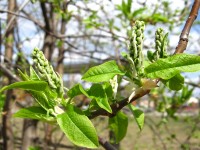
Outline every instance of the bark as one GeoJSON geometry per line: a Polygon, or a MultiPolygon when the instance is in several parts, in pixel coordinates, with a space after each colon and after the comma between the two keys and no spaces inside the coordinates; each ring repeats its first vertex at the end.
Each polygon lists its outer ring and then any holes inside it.
{"type": "Polygon", "coordinates": [[[42,49],[46,58],[50,61],[51,61],[53,52],[55,47],[55,37],[54,37],[49,33],[54,33],[55,25],[54,27],[55,20],[54,16],[55,14],[53,12],[53,7],[51,3],[49,5],[51,6],[47,7],[47,4],[45,2],[41,2],[40,4],[45,23],[45,31],[46,31],[45,33],[44,44],[42,49]]]}
{"type": "MultiPolygon", "coordinates": [[[[12,129],[11,118],[11,104],[12,94],[12,90],[8,90],[6,93],[6,98],[3,110],[4,114],[2,117],[2,131],[3,145],[3,149],[6,150],[13,150],[14,148],[14,137],[12,129]]],[[[6,41],[5,44],[5,58],[7,58],[11,63],[12,61],[13,50],[14,36],[14,31],[15,19],[10,25],[6,31],[5,36],[6,41]]],[[[14,0],[10,1],[8,1],[8,10],[10,11],[14,11],[16,6],[16,1],[14,0]]],[[[5,77],[4,77],[3,81],[3,85],[6,85],[11,83],[11,78],[5,77]]],[[[8,14],[7,19],[7,24],[9,24],[12,19],[12,15],[10,14],[8,14]]]]}
{"type": "Polygon", "coordinates": [[[37,120],[25,119],[24,120],[23,129],[22,142],[22,146],[21,150],[26,150],[31,146],[35,145],[35,144],[37,141],[37,136],[36,132],[37,126],[38,121],[37,120]]]}
{"type": "MultiPolygon", "coordinates": [[[[42,1],[41,0],[40,4],[42,11],[43,16],[45,23],[45,33],[44,44],[42,49],[46,58],[47,58],[50,63],[52,59],[52,55],[53,53],[55,48],[55,44],[56,40],[54,36],[51,35],[51,33],[55,33],[57,25],[56,24],[56,19],[55,14],[53,8],[53,4],[51,3],[46,3],[42,1]]],[[[44,150],[48,150],[49,149],[48,146],[51,142],[52,144],[52,126],[46,123],[45,124],[45,128],[44,133],[45,131],[44,142],[43,144],[44,150]]]]}
{"type": "MultiPolygon", "coordinates": [[[[59,74],[62,75],[63,75],[64,71],[63,58],[64,60],[64,50],[65,50],[64,46],[64,42],[65,41],[61,40],[62,44],[59,49],[58,60],[57,65],[57,69],[56,69],[59,74]]],[[[62,19],[61,28],[60,32],[61,34],[65,34],[66,30],[66,25],[67,23],[65,19],[63,17],[62,19]]],[[[65,10],[62,10],[66,12],[66,4],[63,4],[64,8],[63,9],[65,10]]]]}

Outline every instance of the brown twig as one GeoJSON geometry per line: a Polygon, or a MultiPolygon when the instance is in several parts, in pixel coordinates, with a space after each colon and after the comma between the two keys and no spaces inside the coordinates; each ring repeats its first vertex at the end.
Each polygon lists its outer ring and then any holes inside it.
{"type": "Polygon", "coordinates": [[[20,77],[19,79],[12,71],[5,67],[5,65],[1,64],[0,65],[0,69],[5,75],[11,79],[12,79],[18,82],[20,81],[20,77]]]}
{"type": "Polygon", "coordinates": [[[183,53],[183,52],[186,48],[187,46],[189,33],[193,23],[196,18],[198,14],[198,12],[200,5],[200,0],[195,0],[194,2],[188,18],[183,29],[181,34],[180,37],[178,45],[176,48],[175,54],[179,53],[183,53]]]}
{"type": "Polygon", "coordinates": [[[130,103],[131,103],[139,98],[140,98],[149,93],[151,91],[149,90],[143,90],[143,91],[137,94],[132,98],[130,102],[129,102],[128,98],[122,99],[124,100],[117,102],[119,103],[115,103],[111,105],[112,111],[112,113],[110,113],[106,111],[103,109],[99,109],[93,112],[92,111],[89,117],[91,119],[92,119],[96,117],[101,115],[103,116],[107,116],[111,117],[115,116],[117,112],[130,103]]]}
{"type": "Polygon", "coordinates": [[[107,150],[116,150],[116,148],[108,142],[102,138],[100,137],[99,138],[98,136],[99,142],[101,145],[103,147],[107,150]]]}

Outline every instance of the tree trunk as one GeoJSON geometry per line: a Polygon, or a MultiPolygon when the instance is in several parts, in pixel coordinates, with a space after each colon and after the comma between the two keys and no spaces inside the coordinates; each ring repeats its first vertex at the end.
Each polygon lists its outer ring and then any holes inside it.
{"type": "Polygon", "coordinates": [[[21,150],[28,150],[29,147],[35,145],[35,144],[37,141],[37,137],[36,133],[37,125],[38,121],[37,120],[25,119],[24,120],[23,129],[22,142],[22,146],[21,150]]]}
{"type": "MultiPolygon", "coordinates": [[[[65,49],[64,45],[64,41],[62,39],[61,42],[61,46],[59,48],[58,60],[57,65],[57,69],[56,67],[57,72],[61,75],[63,75],[64,71],[64,67],[63,63],[64,57],[64,49],[65,49]]],[[[64,17],[62,17],[61,24],[60,34],[63,35],[64,35],[66,31],[66,27],[67,21],[64,17]]],[[[67,8],[68,4],[67,6],[67,1],[64,1],[63,4],[63,12],[67,13],[67,8]]]]}
{"type": "MultiPolygon", "coordinates": [[[[14,137],[12,129],[11,118],[11,104],[12,94],[12,90],[8,90],[6,93],[6,98],[3,110],[4,114],[2,117],[2,131],[3,145],[3,149],[6,150],[13,150],[14,148],[14,137]]],[[[14,37],[14,31],[15,19],[7,28],[5,35],[6,42],[5,43],[5,58],[12,62],[13,49],[14,37]]],[[[14,13],[16,5],[16,1],[15,0],[11,0],[9,1],[8,2],[8,10],[14,13]]],[[[11,79],[7,78],[9,77],[4,77],[3,80],[3,84],[4,86],[11,83],[11,79]]],[[[8,13],[7,18],[7,24],[9,24],[12,19],[12,15],[8,13]]]]}

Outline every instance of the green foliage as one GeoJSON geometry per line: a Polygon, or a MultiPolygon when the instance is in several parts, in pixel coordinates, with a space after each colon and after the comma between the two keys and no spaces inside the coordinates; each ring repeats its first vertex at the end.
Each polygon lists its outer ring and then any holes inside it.
{"type": "Polygon", "coordinates": [[[175,76],[167,80],[161,80],[163,84],[164,83],[169,89],[177,91],[182,89],[184,84],[184,77],[179,74],[176,74],[175,76]]]}
{"type": "Polygon", "coordinates": [[[116,140],[116,143],[119,143],[125,136],[127,131],[128,123],[128,118],[125,114],[120,111],[116,114],[117,115],[111,118],[109,118],[109,126],[112,132],[113,130],[115,137],[116,140]]]}
{"type": "Polygon", "coordinates": [[[105,63],[98,66],[93,67],[91,68],[83,75],[82,80],[84,80],[90,82],[103,82],[108,81],[116,75],[124,75],[124,72],[121,71],[117,65],[115,61],[107,61],[109,62],[105,62],[105,63]]]}
{"type": "Polygon", "coordinates": [[[87,96],[88,98],[89,96],[85,90],[83,88],[81,84],[77,84],[75,85],[70,89],[69,90],[67,93],[67,94],[70,98],[74,98],[76,96],[83,94],[87,96]]]}
{"type": "Polygon", "coordinates": [[[58,115],[57,116],[56,118],[59,126],[60,126],[61,129],[70,140],[71,141],[75,144],[79,146],[83,146],[89,148],[97,148],[99,144],[98,141],[97,134],[95,129],[91,122],[84,114],[81,110],[72,105],[68,105],[66,109],[66,112],[58,115]]]}
{"type": "Polygon", "coordinates": [[[5,102],[5,95],[0,93],[0,117],[1,117],[3,109],[5,102]]]}
{"type": "Polygon", "coordinates": [[[136,107],[130,104],[128,106],[131,111],[133,115],[140,130],[142,130],[144,123],[144,112],[139,109],[136,107]]]}
{"type": "Polygon", "coordinates": [[[53,116],[49,116],[47,115],[47,111],[42,108],[43,107],[37,106],[31,106],[33,107],[23,108],[18,111],[18,112],[13,115],[15,117],[26,118],[39,120],[47,122],[52,123],[56,121],[54,117],[53,116]]]}
{"type": "Polygon", "coordinates": [[[112,113],[112,110],[108,101],[108,99],[106,93],[101,84],[93,84],[89,90],[88,89],[88,94],[90,98],[94,99],[98,105],[100,107],[104,109],[110,113],[112,113]]]}
{"type": "Polygon", "coordinates": [[[27,149],[29,150],[41,150],[41,148],[37,146],[32,146],[27,149]]]}
{"type": "Polygon", "coordinates": [[[193,93],[194,88],[189,88],[188,86],[184,86],[181,88],[183,89],[178,92],[176,90],[173,94],[172,92],[173,96],[174,97],[170,96],[167,96],[163,93],[166,93],[166,89],[164,88],[161,89],[163,90],[158,92],[160,92],[162,96],[159,99],[158,105],[157,107],[157,111],[162,112],[160,113],[165,113],[168,115],[165,115],[164,119],[169,117],[173,119],[177,119],[177,115],[176,117],[175,114],[179,108],[185,104],[188,99],[192,96],[192,91],[193,93]]]}
{"type": "Polygon", "coordinates": [[[18,82],[8,85],[9,86],[4,86],[0,91],[0,93],[6,90],[17,88],[23,89],[25,90],[40,91],[44,91],[46,89],[47,85],[47,83],[43,81],[20,81],[22,82],[18,82]]]}
{"type": "Polygon", "coordinates": [[[175,76],[177,74],[181,72],[194,72],[200,70],[200,56],[198,56],[190,54],[177,54],[170,57],[164,59],[160,59],[157,61],[151,64],[145,68],[145,74],[150,78],[157,78],[166,79],[166,80],[171,78],[175,76]]]}

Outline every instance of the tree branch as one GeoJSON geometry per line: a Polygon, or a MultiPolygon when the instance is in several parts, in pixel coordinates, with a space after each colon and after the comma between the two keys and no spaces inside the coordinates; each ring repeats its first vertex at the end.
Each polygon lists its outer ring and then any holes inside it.
{"type": "Polygon", "coordinates": [[[102,138],[100,137],[99,138],[98,136],[99,142],[101,145],[103,147],[107,150],[116,150],[116,148],[108,142],[102,138]]]}
{"type": "Polygon", "coordinates": [[[189,33],[191,28],[194,21],[198,15],[198,11],[200,6],[200,0],[195,0],[192,7],[190,14],[187,20],[180,36],[179,42],[177,47],[176,48],[175,54],[179,53],[183,53],[187,46],[189,33]]]}
{"type": "Polygon", "coordinates": [[[15,74],[5,67],[5,64],[4,66],[1,62],[0,65],[0,69],[3,73],[4,74],[9,78],[14,80],[18,82],[21,81],[15,74]]]}

